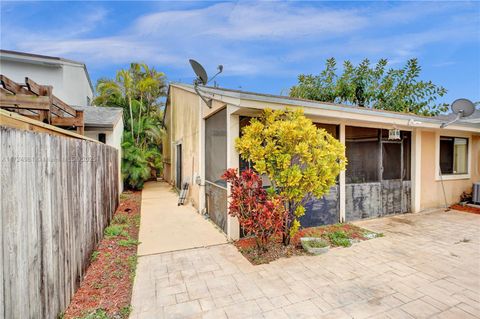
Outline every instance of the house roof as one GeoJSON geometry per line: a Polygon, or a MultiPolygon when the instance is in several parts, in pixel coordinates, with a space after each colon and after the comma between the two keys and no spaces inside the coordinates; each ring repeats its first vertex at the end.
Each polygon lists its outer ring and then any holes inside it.
{"type": "MultiPolygon", "coordinates": [[[[468,117],[466,117],[461,120],[462,122],[471,123],[476,123],[480,124],[480,110],[478,109],[476,109],[472,115],[468,117]]],[[[448,121],[452,120],[456,118],[456,114],[451,113],[449,114],[448,114],[436,116],[436,118],[438,118],[444,121],[448,121]]]]}
{"type": "MultiPolygon", "coordinates": [[[[277,95],[252,92],[214,87],[199,87],[199,90],[204,93],[210,94],[210,97],[215,98],[216,95],[229,97],[238,99],[242,99],[273,103],[290,105],[304,107],[309,107],[330,110],[339,111],[356,114],[374,115],[380,117],[388,118],[392,119],[409,120],[434,124],[441,124],[449,119],[448,115],[434,117],[398,112],[374,109],[340,104],[327,102],[323,102],[277,95]]],[[[467,127],[480,128],[480,124],[469,117],[456,122],[455,125],[467,127]]],[[[182,83],[171,83],[172,86],[177,86],[192,91],[193,85],[182,83]]],[[[476,114],[480,113],[477,109],[476,114]]]]}
{"type": "Polygon", "coordinates": [[[116,124],[121,120],[123,113],[123,109],[115,107],[107,107],[85,106],[72,106],[77,110],[84,111],[84,124],[86,128],[91,128],[106,129],[108,130],[113,129],[116,124]]]}
{"type": "Polygon", "coordinates": [[[43,55],[31,53],[9,50],[0,49],[0,58],[6,60],[10,59],[13,60],[32,61],[30,62],[36,61],[40,63],[53,65],[70,64],[79,65],[77,66],[83,67],[92,92],[94,92],[94,88],[90,77],[85,63],[59,57],[43,55]]]}

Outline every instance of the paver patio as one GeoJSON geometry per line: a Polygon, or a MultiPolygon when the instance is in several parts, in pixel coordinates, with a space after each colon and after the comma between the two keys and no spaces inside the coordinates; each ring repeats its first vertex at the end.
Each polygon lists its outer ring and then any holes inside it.
{"type": "Polygon", "coordinates": [[[374,231],[383,232],[385,236],[356,244],[349,248],[336,248],[321,256],[300,256],[276,261],[266,265],[253,266],[230,244],[172,252],[140,257],[132,301],[133,309],[132,318],[327,318],[480,318],[480,216],[466,213],[437,211],[431,213],[408,215],[358,222],[357,225],[374,231]]]}

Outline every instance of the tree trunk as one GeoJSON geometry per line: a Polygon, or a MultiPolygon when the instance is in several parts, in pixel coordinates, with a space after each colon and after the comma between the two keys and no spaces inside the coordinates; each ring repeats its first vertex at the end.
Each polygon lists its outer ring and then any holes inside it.
{"type": "Polygon", "coordinates": [[[128,97],[129,107],[130,117],[131,127],[132,139],[135,139],[134,134],[133,125],[134,127],[133,123],[134,119],[133,118],[133,114],[131,101],[131,97],[129,95],[128,97]]]}
{"type": "Polygon", "coordinates": [[[140,129],[141,117],[143,102],[143,97],[141,92],[140,94],[140,105],[139,112],[138,125],[139,129],[137,133],[136,143],[138,144],[139,142],[140,129]]]}

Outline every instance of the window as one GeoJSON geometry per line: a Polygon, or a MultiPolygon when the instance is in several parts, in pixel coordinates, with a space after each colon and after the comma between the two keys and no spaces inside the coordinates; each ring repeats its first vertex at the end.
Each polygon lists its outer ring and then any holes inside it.
{"type": "Polygon", "coordinates": [[[105,144],[106,142],[106,134],[104,133],[99,133],[98,136],[98,141],[99,141],[105,144]]]}
{"type": "Polygon", "coordinates": [[[447,137],[441,136],[440,139],[440,169],[442,175],[447,174],[467,174],[468,172],[467,166],[468,166],[468,138],[447,137]]]}

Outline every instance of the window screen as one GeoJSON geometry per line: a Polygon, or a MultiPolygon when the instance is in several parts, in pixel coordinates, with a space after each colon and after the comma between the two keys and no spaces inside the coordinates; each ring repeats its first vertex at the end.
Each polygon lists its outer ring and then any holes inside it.
{"type": "Polygon", "coordinates": [[[382,179],[385,180],[401,179],[402,167],[402,146],[401,142],[382,142],[382,164],[383,166],[382,179]]]}
{"type": "Polygon", "coordinates": [[[221,177],[227,168],[227,149],[226,112],[226,108],[206,119],[205,126],[205,174],[206,180],[222,186],[226,186],[226,182],[221,179],[221,177]]]}
{"type": "Polygon", "coordinates": [[[468,171],[467,167],[468,165],[468,138],[446,137],[440,136],[440,168],[442,174],[466,174],[468,171]]]}
{"type": "Polygon", "coordinates": [[[346,134],[346,154],[348,161],[346,172],[346,183],[356,183],[379,182],[379,154],[380,150],[379,143],[379,129],[346,126],[345,130],[346,134]]]}

